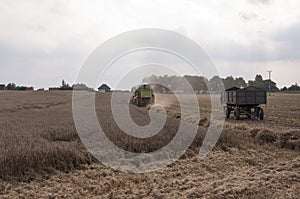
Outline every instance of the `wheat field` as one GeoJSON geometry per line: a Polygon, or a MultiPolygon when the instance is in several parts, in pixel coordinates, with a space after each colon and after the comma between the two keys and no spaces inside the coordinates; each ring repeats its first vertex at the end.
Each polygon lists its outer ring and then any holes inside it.
{"type": "MultiPolygon", "coordinates": [[[[299,198],[300,192],[300,94],[282,94],[278,93],[268,96],[268,103],[265,108],[265,121],[259,121],[243,118],[239,121],[235,121],[231,118],[226,120],[223,131],[215,148],[207,157],[201,158],[197,155],[210,121],[210,100],[209,95],[198,95],[201,113],[199,122],[199,116],[188,112],[181,114],[187,114],[187,122],[199,124],[198,133],[188,151],[178,160],[172,164],[160,170],[143,174],[126,173],[114,170],[98,162],[85,148],[81,143],[75,127],[72,115],[72,92],[0,92],[0,148],[1,152],[0,161],[0,198],[173,198],[299,198]]],[[[165,107],[168,118],[163,131],[149,140],[145,141],[133,138],[121,132],[113,120],[110,108],[110,93],[96,93],[96,109],[100,124],[107,131],[106,135],[118,146],[128,151],[143,152],[149,152],[154,151],[167,144],[176,133],[176,128],[181,118],[180,107],[174,95],[166,94],[157,95],[156,99],[157,103],[165,107]]],[[[136,123],[143,125],[149,122],[148,112],[147,108],[138,108],[130,105],[131,116],[136,123]]],[[[190,104],[186,95],[186,102],[183,106],[190,104]]]]}

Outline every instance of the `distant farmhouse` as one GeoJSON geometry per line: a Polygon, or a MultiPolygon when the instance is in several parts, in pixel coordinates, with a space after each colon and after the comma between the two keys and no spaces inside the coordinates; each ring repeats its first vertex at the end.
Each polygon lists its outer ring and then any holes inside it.
{"type": "Polygon", "coordinates": [[[6,88],[4,84],[0,84],[0,90],[5,90],[5,88],[6,88]]]}
{"type": "Polygon", "coordinates": [[[96,91],[92,88],[89,88],[89,87],[82,83],[77,83],[79,84],[74,84],[72,85],[72,89],[76,91],[86,91],[92,92],[96,91]]]}
{"type": "Polygon", "coordinates": [[[88,87],[84,84],[73,84],[72,86],[73,90],[86,90],[88,87]]]}
{"type": "Polygon", "coordinates": [[[110,92],[111,90],[111,88],[106,84],[102,84],[98,89],[99,92],[110,92]]]}

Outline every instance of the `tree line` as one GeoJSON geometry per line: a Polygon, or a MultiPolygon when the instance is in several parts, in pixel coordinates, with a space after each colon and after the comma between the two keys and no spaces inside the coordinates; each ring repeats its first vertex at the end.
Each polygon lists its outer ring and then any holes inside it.
{"type": "MultiPolygon", "coordinates": [[[[50,87],[49,90],[79,90],[92,91],[96,91],[92,88],[90,88],[86,86],[86,85],[82,83],[77,84],[73,84],[71,87],[65,80],[62,80],[61,86],[57,87],[50,87]]],[[[10,83],[5,86],[5,90],[14,90],[18,91],[27,90],[34,90],[34,88],[33,87],[19,86],[18,86],[14,83],[10,83]]],[[[41,90],[45,90],[43,89],[38,89],[41,90]]]]}
{"type": "Polygon", "coordinates": [[[96,91],[92,88],[90,88],[86,86],[86,85],[82,83],[74,84],[71,86],[64,80],[63,79],[60,87],[51,88],[51,90],[72,90],[91,91],[91,92],[96,91]]]}
{"type": "MultiPolygon", "coordinates": [[[[217,76],[212,77],[211,79],[207,79],[206,77],[198,76],[184,75],[186,76],[167,76],[169,75],[160,76],[152,75],[143,79],[143,83],[149,83],[156,82],[156,84],[152,84],[152,86],[156,92],[167,92],[171,90],[180,93],[180,92],[184,93],[188,90],[187,86],[185,82],[188,81],[194,92],[199,93],[206,93],[210,91],[218,93],[222,91],[224,85],[224,90],[233,87],[237,87],[242,88],[248,86],[253,86],[264,89],[264,90],[274,92],[282,91],[283,92],[300,92],[300,86],[296,83],[288,87],[284,87],[280,89],[276,86],[276,82],[268,79],[264,80],[261,75],[257,74],[254,80],[250,80],[247,82],[241,77],[235,78],[231,76],[224,78],[217,76]]],[[[92,88],[88,88],[84,83],[76,84],[71,86],[63,80],[62,81],[61,86],[57,87],[49,88],[49,90],[77,90],[96,91],[92,88]]],[[[33,87],[18,86],[14,83],[10,83],[4,88],[7,90],[33,90],[33,87]]]]}
{"type": "Polygon", "coordinates": [[[4,88],[7,90],[17,90],[21,91],[28,90],[33,90],[33,87],[19,86],[18,86],[14,83],[10,83],[4,88]]]}
{"type": "Polygon", "coordinates": [[[300,87],[296,84],[289,87],[285,87],[281,89],[279,89],[274,81],[267,79],[264,80],[260,74],[257,74],[254,80],[250,80],[247,82],[241,77],[235,78],[231,76],[224,78],[217,76],[212,77],[211,79],[207,79],[206,77],[185,75],[186,76],[167,76],[169,75],[160,76],[152,75],[143,79],[143,83],[152,83],[152,88],[157,92],[167,92],[171,90],[180,93],[185,93],[188,89],[185,83],[187,80],[188,82],[195,92],[200,93],[214,92],[218,93],[222,91],[223,89],[227,89],[232,87],[236,87],[241,88],[249,86],[254,86],[263,89],[267,91],[275,92],[282,91],[300,91],[300,87]]]}

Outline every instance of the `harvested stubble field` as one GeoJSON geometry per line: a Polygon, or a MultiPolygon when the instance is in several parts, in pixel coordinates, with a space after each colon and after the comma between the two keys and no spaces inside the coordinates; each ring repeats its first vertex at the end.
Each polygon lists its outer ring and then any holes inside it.
{"type": "MultiPolygon", "coordinates": [[[[125,173],[113,170],[99,163],[89,154],[81,143],[76,131],[72,116],[72,92],[0,92],[0,152],[0,198],[148,198],[279,198],[299,198],[300,194],[300,94],[274,94],[268,98],[268,104],[265,108],[265,121],[259,121],[244,119],[237,121],[230,119],[226,120],[223,132],[214,150],[206,158],[198,158],[197,153],[209,124],[210,108],[209,95],[198,95],[201,113],[200,120],[191,112],[182,113],[188,116],[187,122],[199,124],[198,134],[190,148],[181,158],[171,165],[158,171],[142,174],[135,174],[125,173]]],[[[121,132],[117,125],[113,122],[110,110],[110,94],[96,93],[96,107],[99,120],[108,137],[121,147],[129,151],[148,152],[155,150],[165,145],[175,134],[181,117],[180,108],[175,97],[171,95],[156,95],[157,103],[165,107],[168,117],[164,130],[147,142],[133,138],[121,132]]],[[[148,109],[130,106],[131,115],[136,123],[143,125],[149,123],[148,109]]],[[[180,106],[189,106],[189,97],[185,95],[186,103],[180,106]]]]}

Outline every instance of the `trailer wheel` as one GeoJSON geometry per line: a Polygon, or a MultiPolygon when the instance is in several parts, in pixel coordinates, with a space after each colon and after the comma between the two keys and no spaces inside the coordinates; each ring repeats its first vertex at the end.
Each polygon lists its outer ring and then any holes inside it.
{"type": "Polygon", "coordinates": [[[225,117],[228,118],[230,117],[230,114],[231,110],[227,107],[225,107],[225,117]]]}
{"type": "Polygon", "coordinates": [[[264,112],[262,108],[259,108],[258,111],[258,115],[257,116],[258,120],[263,120],[264,118],[264,112]]]}
{"type": "Polygon", "coordinates": [[[238,108],[237,107],[234,111],[234,118],[235,120],[239,120],[240,118],[240,109],[238,108]]]}
{"type": "Polygon", "coordinates": [[[250,119],[251,119],[252,114],[251,109],[252,108],[246,108],[245,112],[246,111],[247,118],[250,119]]]}

